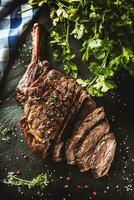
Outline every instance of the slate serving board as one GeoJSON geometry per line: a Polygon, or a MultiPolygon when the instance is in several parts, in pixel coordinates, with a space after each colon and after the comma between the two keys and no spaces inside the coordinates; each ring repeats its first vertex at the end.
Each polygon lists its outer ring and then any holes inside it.
{"type": "MultiPolygon", "coordinates": [[[[42,173],[47,173],[50,182],[47,188],[43,191],[38,188],[30,189],[24,187],[18,188],[0,183],[0,199],[8,200],[9,199],[24,199],[65,200],[87,200],[91,199],[104,200],[134,200],[134,122],[133,112],[134,108],[133,104],[134,100],[133,93],[134,79],[129,77],[124,71],[120,73],[116,80],[119,85],[119,89],[106,95],[102,98],[95,98],[98,106],[104,106],[108,118],[111,125],[111,129],[114,131],[117,141],[117,148],[115,158],[109,173],[109,175],[99,179],[95,179],[92,175],[90,171],[86,173],[80,173],[77,167],[67,166],[65,162],[60,163],[56,163],[51,160],[43,161],[38,160],[30,151],[27,145],[19,127],[19,121],[23,114],[23,111],[20,105],[15,101],[14,91],[17,84],[24,73],[26,65],[30,62],[32,44],[30,30],[22,43],[24,44],[20,47],[12,64],[2,84],[0,92],[0,180],[4,179],[7,175],[8,172],[15,171],[20,171],[19,177],[29,179],[29,180],[42,173]],[[6,142],[3,135],[4,128],[8,128],[12,129],[9,137],[6,142]],[[24,159],[25,154],[29,159],[24,159]]],[[[40,16],[40,22],[44,24],[46,29],[49,29],[49,20],[46,13],[40,16]]],[[[54,66],[52,59],[52,49],[49,49],[48,53],[50,62],[54,66]]],[[[86,71],[85,66],[80,68],[80,73],[86,75],[86,71]]],[[[62,65],[54,68],[62,71],[62,65]]],[[[79,54],[76,61],[79,65],[79,54]]]]}

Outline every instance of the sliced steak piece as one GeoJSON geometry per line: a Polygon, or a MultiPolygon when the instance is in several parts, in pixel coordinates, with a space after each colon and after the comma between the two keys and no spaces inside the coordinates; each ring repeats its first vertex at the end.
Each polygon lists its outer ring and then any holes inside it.
{"type": "Polygon", "coordinates": [[[66,141],[71,135],[72,131],[71,131],[74,127],[73,125],[76,121],[76,117],[79,112],[80,112],[80,115],[78,115],[79,120],[81,120],[85,118],[86,114],[92,112],[95,108],[96,106],[94,102],[86,92],[81,88],[80,94],[78,94],[78,98],[77,96],[76,100],[72,106],[71,110],[69,110],[68,116],[65,123],[64,124],[64,133],[62,130],[59,134],[56,140],[55,146],[54,148],[54,152],[53,159],[56,161],[61,161],[62,159],[62,150],[65,145],[66,141]],[[70,127],[71,125],[71,129],[70,131],[70,127]],[[82,107],[82,111],[81,109],[82,107]]]}
{"type": "Polygon", "coordinates": [[[109,132],[110,127],[107,121],[108,120],[103,120],[102,122],[90,131],[89,130],[88,134],[80,147],[78,152],[76,156],[76,160],[81,172],[84,172],[90,169],[92,165],[92,158],[94,151],[95,148],[97,144],[101,137],[102,137],[107,133],[109,132]]]}
{"type": "Polygon", "coordinates": [[[72,106],[71,106],[69,111],[68,109],[68,113],[58,133],[54,143],[53,157],[53,161],[54,160],[58,162],[62,160],[62,155],[61,157],[62,151],[61,153],[64,143],[64,136],[63,136],[66,132],[66,128],[68,125],[71,118],[72,120],[72,116],[73,116],[77,106],[79,97],[80,96],[81,88],[79,85],[76,90],[76,94],[78,94],[74,97],[76,98],[72,100],[72,106]]]}
{"type": "Polygon", "coordinates": [[[77,113],[84,100],[86,99],[87,95],[88,94],[84,94],[86,93],[82,91],[80,86],[78,86],[78,94],[73,104],[72,105],[71,109],[68,112],[68,113],[67,117],[66,117],[62,127],[62,131],[61,129],[55,141],[55,145],[53,155],[53,159],[58,162],[62,160],[62,151],[61,153],[64,143],[65,145],[66,140],[70,135],[67,130],[68,130],[68,126],[70,126],[70,121],[74,120],[75,116],[77,113]]]}
{"type": "Polygon", "coordinates": [[[70,164],[75,164],[75,159],[76,155],[79,150],[79,148],[81,145],[87,134],[91,128],[101,120],[104,119],[105,115],[104,110],[103,108],[98,108],[88,115],[87,116],[83,121],[78,121],[78,124],[76,124],[74,131],[71,138],[68,139],[66,145],[66,153],[67,163],[70,164]]]}
{"type": "Polygon", "coordinates": [[[101,177],[107,174],[108,171],[110,167],[114,157],[116,147],[116,143],[115,138],[113,133],[109,133],[102,137],[98,143],[94,152],[92,160],[92,171],[94,175],[96,178],[101,177]]]}

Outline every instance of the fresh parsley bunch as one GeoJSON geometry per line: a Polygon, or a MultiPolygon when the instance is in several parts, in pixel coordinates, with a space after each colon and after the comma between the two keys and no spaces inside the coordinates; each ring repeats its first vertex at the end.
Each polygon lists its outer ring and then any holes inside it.
{"type": "Polygon", "coordinates": [[[30,0],[29,3],[35,6],[41,6],[46,3],[47,3],[50,9],[50,16],[52,20],[53,25],[53,29],[50,36],[51,45],[55,48],[53,55],[56,63],[63,62],[66,74],[69,74],[76,78],[77,82],[87,89],[88,92],[92,95],[101,96],[109,90],[116,87],[115,81],[114,83],[113,78],[118,71],[124,68],[128,71],[130,75],[134,75],[134,55],[133,51],[134,47],[134,4],[133,0],[101,0],[103,1],[95,0],[35,0],[30,0]],[[86,62],[88,65],[88,69],[91,75],[92,73],[91,79],[88,80],[78,77],[78,70],[75,61],[76,54],[73,50],[72,43],[71,44],[72,39],[79,40],[81,45],[79,51],[81,54],[81,58],[82,62],[86,62]]]}

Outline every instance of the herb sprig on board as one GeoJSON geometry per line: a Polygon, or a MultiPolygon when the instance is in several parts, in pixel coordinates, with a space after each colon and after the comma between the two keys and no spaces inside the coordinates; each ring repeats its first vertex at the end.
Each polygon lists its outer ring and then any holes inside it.
{"type": "Polygon", "coordinates": [[[14,186],[26,186],[30,189],[36,186],[40,187],[42,189],[46,188],[49,182],[48,181],[47,176],[48,175],[44,174],[39,175],[31,180],[27,180],[20,178],[13,173],[15,172],[9,172],[6,179],[3,180],[3,183],[14,186]]]}
{"type": "Polygon", "coordinates": [[[55,62],[59,63],[62,60],[66,74],[70,74],[72,77],[76,78],[79,83],[86,88],[89,93],[96,96],[101,96],[109,90],[116,87],[115,81],[114,83],[113,78],[117,72],[123,68],[127,70],[130,75],[134,75],[134,55],[133,51],[134,47],[134,4],[133,0],[104,0],[100,1],[96,0],[50,0],[29,0],[29,3],[34,6],[41,6],[47,3],[50,9],[50,16],[52,20],[53,25],[53,29],[50,35],[51,44],[55,49],[53,54],[55,62]],[[81,54],[81,58],[82,62],[86,62],[88,65],[88,71],[92,74],[92,78],[87,80],[83,79],[83,77],[78,77],[78,70],[75,61],[76,54],[73,50],[71,41],[72,39],[79,40],[81,44],[79,51],[81,54]]]}

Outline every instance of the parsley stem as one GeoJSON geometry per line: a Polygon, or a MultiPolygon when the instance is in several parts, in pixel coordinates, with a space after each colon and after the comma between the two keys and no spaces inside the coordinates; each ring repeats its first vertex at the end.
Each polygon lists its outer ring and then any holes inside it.
{"type": "Polygon", "coordinates": [[[57,5],[59,5],[57,6],[61,8],[64,7],[68,9],[68,7],[66,5],[59,1],[56,2],[57,5]]]}
{"type": "Polygon", "coordinates": [[[67,24],[66,33],[66,40],[68,46],[69,43],[69,20],[67,20],[67,24]]]}
{"type": "Polygon", "coordinates": [[[110,50],[109,50],[106,55],[102,63],[101,68],[101,69],[105,67],[106,67],[107,59],[110,52],[110,50]]]}
{"type": "Polygon", "coordinates": [[[97,76],[88,84],[88,88],[97,80],[98,76],[97,76]]]}

